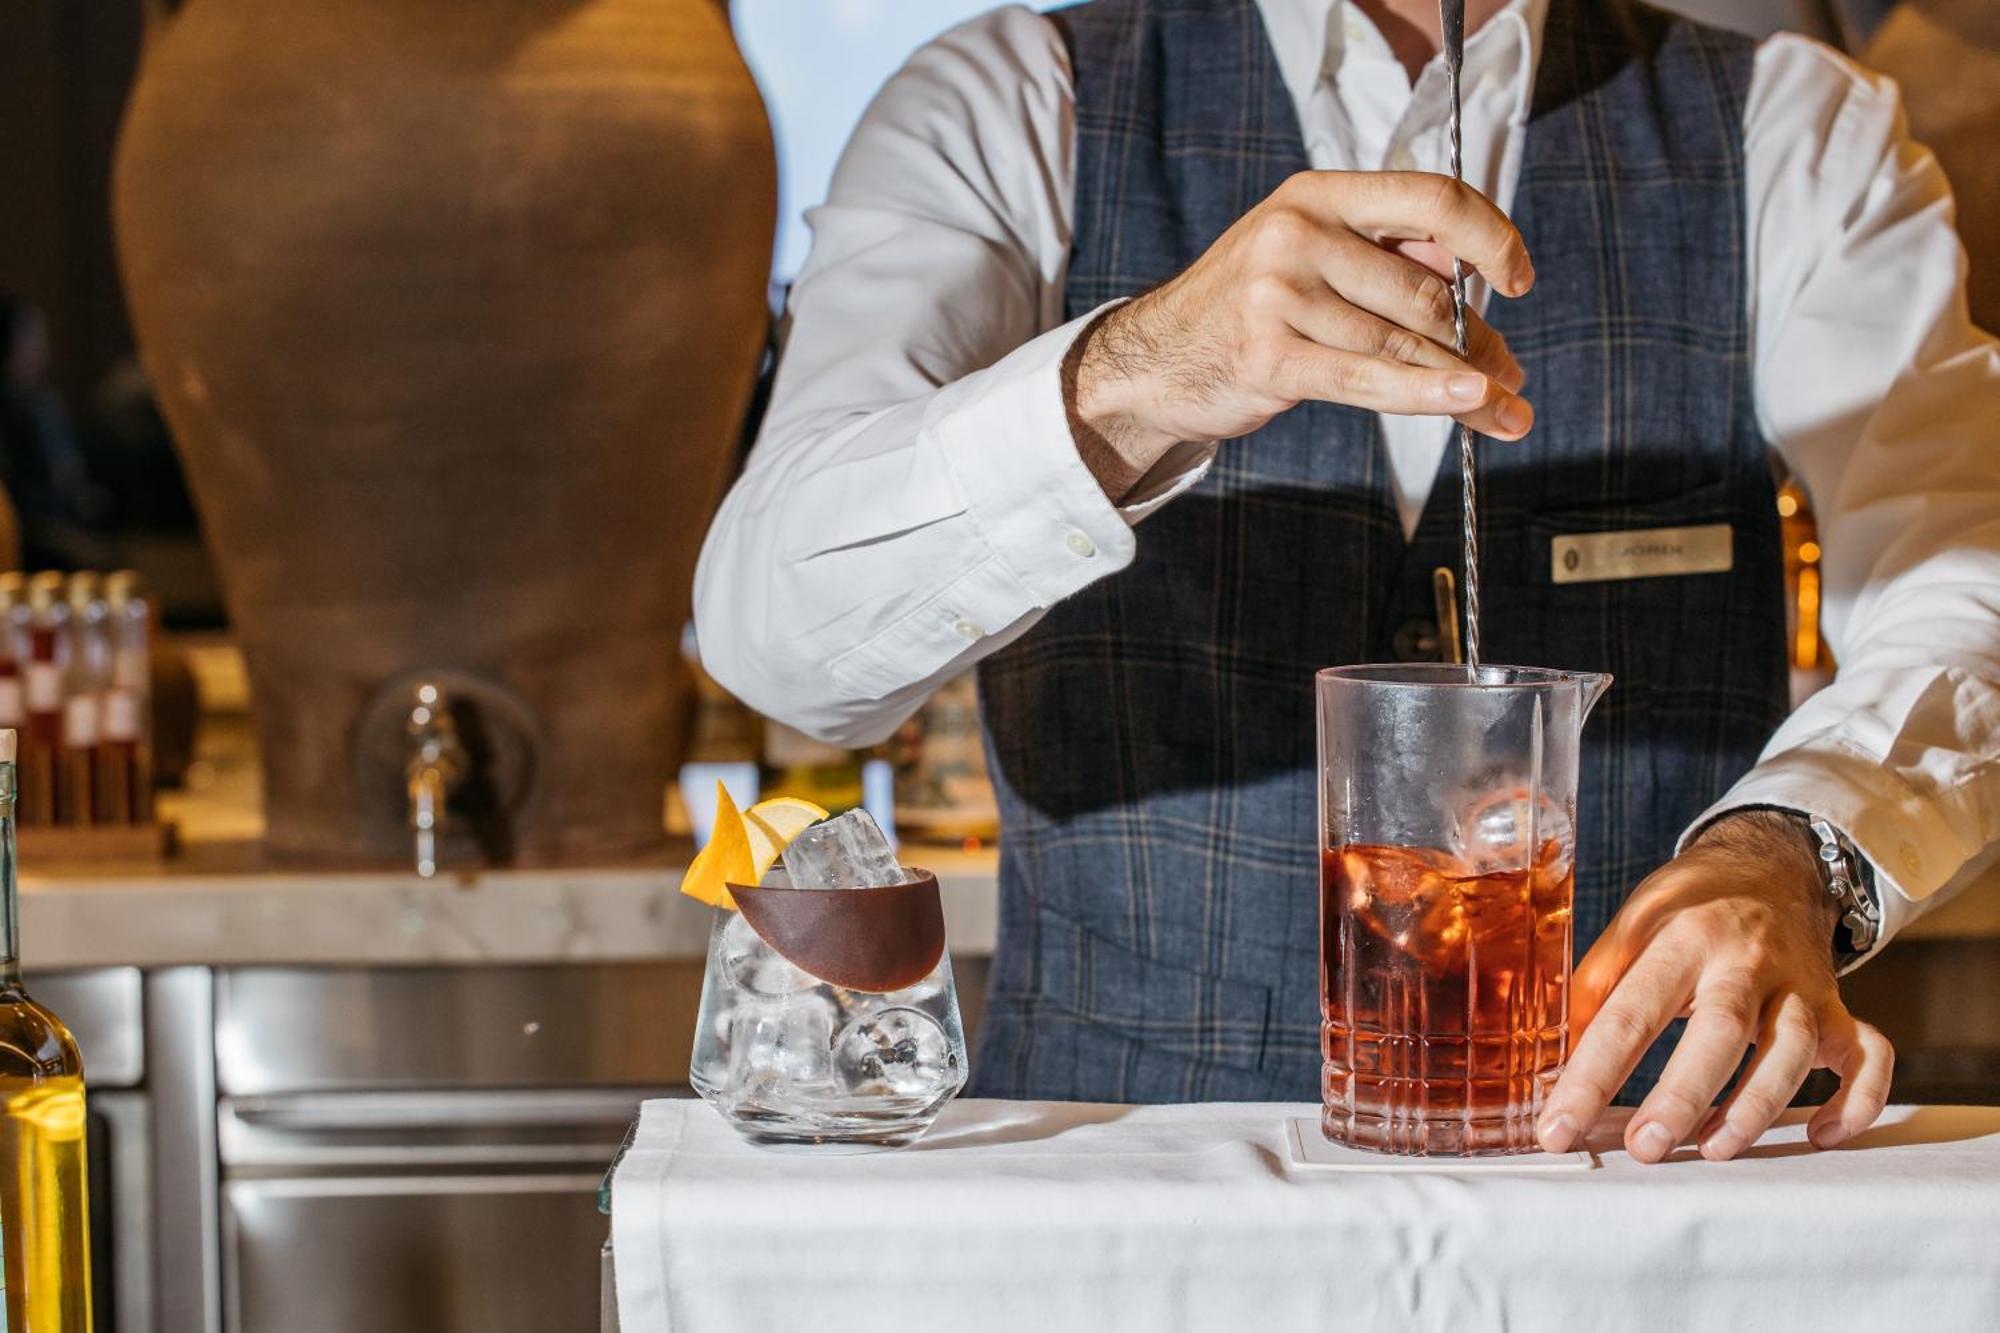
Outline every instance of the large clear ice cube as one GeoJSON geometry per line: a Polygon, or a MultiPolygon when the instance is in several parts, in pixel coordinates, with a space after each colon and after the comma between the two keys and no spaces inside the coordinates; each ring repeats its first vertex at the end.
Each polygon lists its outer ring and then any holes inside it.
{"type": "Polygon", "coordinates": [[[890,1095],[927,1098],[955,1084],[959,1067],[952,1043],[940,1023],[921,1010],[900,1006],[880,1007],[850,1021],[836,1038],[833,1053],[834,1072],[845,1091],[851,1096],[890,1095]]]}
{"type": "Polygon", "coordinates": [[[1524,869],[1546,859],[1566,864],[1574,854],[1574,832],[1568,813],[1545,792],[1531,797],[1529,784],[1523,780],[1502,780],[1487,789],[1461,796],[1451,824],[1451,849],[1473,873],[1482,874],[1524,869]],[[1555,843],[1554,857],[1547,855],[1547,844],[1555,843]]]}
{"type": "Polygon", "coordinates": [[[907,882],[912,876],[898,862],[895,850],[868,812],[857,809],[807,828],[783,850],[783,861],[793,887],[812,890],[870,887],[907,882]]]}
{"type": "Polygon", "coordinates": [[[834,1006],[821,995],[803,994],[780,1001],[741,1000],[733,1010],[730,1021],[727,1084],[736,1100],[750,1099],[777,1104],[827,1085],[831,1076],[830,1058],[834,1032],[834,1006]]]}

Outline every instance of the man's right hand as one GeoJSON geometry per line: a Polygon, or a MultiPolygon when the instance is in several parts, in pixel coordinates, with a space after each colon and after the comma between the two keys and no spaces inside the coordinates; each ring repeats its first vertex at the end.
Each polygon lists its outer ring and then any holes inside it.
{"type": "Polygon", "coordinates": [[[1525,378],[1500,336],[1468,310],[1468,356],[1454,355],[1451,257],[1458,256],[1503,296],[1520,296],[1532,286],[1534,271],[1521,236],[1502,212],[1471,187],[1434,173],[1312,172],[1295,175],[1242,218],[1178,277],[1108,313],[1078,340],[1065,369],[1066,400],[1083,458],[1115,501],[1176,443],[1238,438],[1303,400],[1336,402],[1388,413],[1454,416],[1485,435],[1518,440],[1532,425],[1532,409],[1517,393],[1525,378]]]}

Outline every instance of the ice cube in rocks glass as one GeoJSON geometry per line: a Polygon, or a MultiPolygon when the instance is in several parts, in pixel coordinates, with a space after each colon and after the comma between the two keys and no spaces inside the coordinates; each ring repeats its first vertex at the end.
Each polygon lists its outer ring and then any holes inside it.
{"type": "Polygon", "coordinates": [[[783,861],[793,887],[814,890],[872,887],[907,882],[912,876],[898,863],[895,850],[867,811],[857,809],[807,828],[784,849],[783,861]]]}

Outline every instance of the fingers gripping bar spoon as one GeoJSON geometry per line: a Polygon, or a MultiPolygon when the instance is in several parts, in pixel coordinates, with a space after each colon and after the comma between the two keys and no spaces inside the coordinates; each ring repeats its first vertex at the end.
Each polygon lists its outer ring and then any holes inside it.
{"type": "MultiPolygon", "coordinates": [[[[1458,431],[1462,487],[1464,623],[1463,652],[1469,679],[1475,679],[1480,659],[1477,503],[1473,430],[1461,422],[1458,431]]],[[[1464,0],[1440,0],[1441,35],[1449,98],[1449,156],[1453,178],[1463,181],[1461,79],[1464,43],[1464,0]]],[[[1452,262],[1452,285],[1455,349],[1462,359],[1467,353],[1465,265],[1454,255],[1452,262]]]]}

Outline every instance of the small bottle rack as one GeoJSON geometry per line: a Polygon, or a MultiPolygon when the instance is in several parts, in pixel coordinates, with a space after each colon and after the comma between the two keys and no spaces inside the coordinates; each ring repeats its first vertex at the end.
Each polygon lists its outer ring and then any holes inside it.
{"type": "Polygon", "coordinates": [[[30,575],[0,574],[0,725],[19,732],[17,819],[20,842],[41,861],[156,858],[167,851],[170,831],[157,820],[154,807],[151,666],[154,608],[137,575],[129,570],[111,573],[47,571],[30,575]]]}

